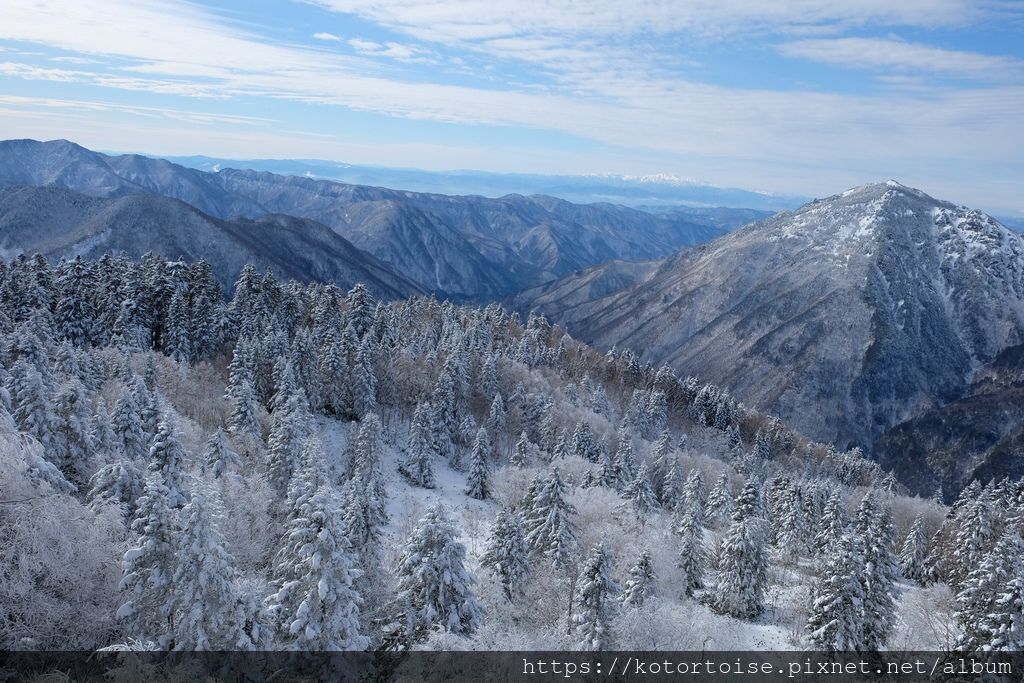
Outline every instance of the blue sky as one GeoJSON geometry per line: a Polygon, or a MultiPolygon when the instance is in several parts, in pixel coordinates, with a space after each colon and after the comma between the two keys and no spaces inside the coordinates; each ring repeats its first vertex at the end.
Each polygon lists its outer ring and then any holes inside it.
{"type": "Polygon", "coordinates": [[[170,155],[200,154],[233,158],[314,158],[390,166],[564,174],[607,173],[638,175],[665,173],[721,185],[820,197],[865,182],[894,178],[950,200],[1024,216],[1024,4],[1018,0],[778,0],[349,0],[180,2],[169,0],[5,0],[0,21],[0,137],[67,138],[93,148],[170,155]]]}

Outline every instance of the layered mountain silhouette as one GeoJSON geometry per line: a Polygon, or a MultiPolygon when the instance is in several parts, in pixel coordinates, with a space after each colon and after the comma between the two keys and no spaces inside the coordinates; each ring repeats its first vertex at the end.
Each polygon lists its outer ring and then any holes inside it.
{"type": "Polygon", "coordinates": [[[727,386],[750,405],[775,413],[805,433],[844,446],[859,445],[872,450],[885,430],[930,408],[961,398],[977,371],[1024,337],[1024,240],[983,213],[938,200],[893,181],[859,187],[752,224],[705,245],[681,252],[648,269],[635,267],[625,274],[626,287],[607,294],[607,281],[623,269],[611,263],[522,294],[513,303],[522,309],[537,307],[567,325],[574,335],[605,347],[629,347],[654,364],[666,362],[678,370],[727,386]]]}
{"type": "Polygon", "coordinates": [[[721,215],[704,218],[681,212],[652,213],[610,204],[577,205],[550,197],[511,195],[497,199],[417,193],[256,171],[228,169],[206,172],[138,155],[107,156],[66,141],[13,140],[0,143],[0,185],[57,185],[92,196],[111,197],[150,193],[180,200],[216,218],[255,218],[269,213],[286,214],[323,223],[364,251],[393,266],[425,290],[450,298],[487,300],[497,298],[615,258],[648,259],[663,257],[684,246],[702,243],[728,231],[743,215],[721,222],[721,215]]]}

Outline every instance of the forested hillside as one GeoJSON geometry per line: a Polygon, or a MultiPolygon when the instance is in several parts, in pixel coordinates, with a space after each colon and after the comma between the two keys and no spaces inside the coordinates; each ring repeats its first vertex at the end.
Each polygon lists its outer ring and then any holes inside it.
{"type": "Polygon", "coordinates": [[[150,255],[136,262],[113,256],[49,264],[41,257],[17,257],[0,268],[0,565],[0,648],[38,650],[124,647],[146,649],[745,649],[1020,648],[1022,641],[1024,486],[1004,482],[969,487],[952,508],[901,494],[893,478],[860,455],[810,441],[780,422],[745,407],[714,385],[641,363],[631,351],[599,353],[535,315],[523,321],[495,305],[474,309],[426,298],[375,303],[366,288],[284,282],[246,266],[227,301],[208,264],[172,262],[150,255]]]}

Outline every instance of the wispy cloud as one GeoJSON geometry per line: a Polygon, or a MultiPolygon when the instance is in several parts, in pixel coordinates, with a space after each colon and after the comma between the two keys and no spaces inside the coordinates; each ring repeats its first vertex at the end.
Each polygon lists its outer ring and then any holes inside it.
{"type": "Polygon", "coordinates": [[[315,32],[312,37],[317,40],[328,41],[340,41],[343,39],[341,37],[329,32],[315,32]]]}
{"type": "Polygon", "coordinates": [[[359,53],[376,57],[385,57],[408,63],[436,63],[437,59],[433,52],[410,45],[391,41],[383,43],[357,38],[353,38],[347,41],[350,46],[359,53]]]}
{"type": "Polygon", "coordinates": [[[784,43],[780,47],[781,52],[787,56],[814,60],[848,68],[932,73],[980,81],[998,81],[1020,79],[1024,76],[1024,62],[1012,58],[945,49],[889,38],[848,37],[827,39],[809,39],[784,43]]]}

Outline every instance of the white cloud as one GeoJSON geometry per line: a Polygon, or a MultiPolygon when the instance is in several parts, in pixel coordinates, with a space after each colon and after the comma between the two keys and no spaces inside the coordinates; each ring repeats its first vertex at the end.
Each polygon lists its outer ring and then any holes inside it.
{"type": "Polygon", "coordinates": [[[788,42],[779,46],[782,53],[788,56],[814,60],[850,68],[936,73],[960,78],[987,81],[994,81],[1021,78],[1024,73],[1024,63],[1016,59],[943,49],[921,44],[888,38],[847,37],[830,39],[812,39],[788,42]]]}
{"type": "Polygon", "coordinates": [[[313,34],[313,38],[318,40],[327,41],[341,41],[342,38],[334,34],[327,32],[318,32],[313,34]]]}
{"type": "Polygon", "coordinates": [[[437,59],[432,52],[413,46],[390,41],[383,43],[356,38],[347,41],[350,46],[360,54],[377,57],[385,57],[408,63],[436,63],[437,59]]]}

